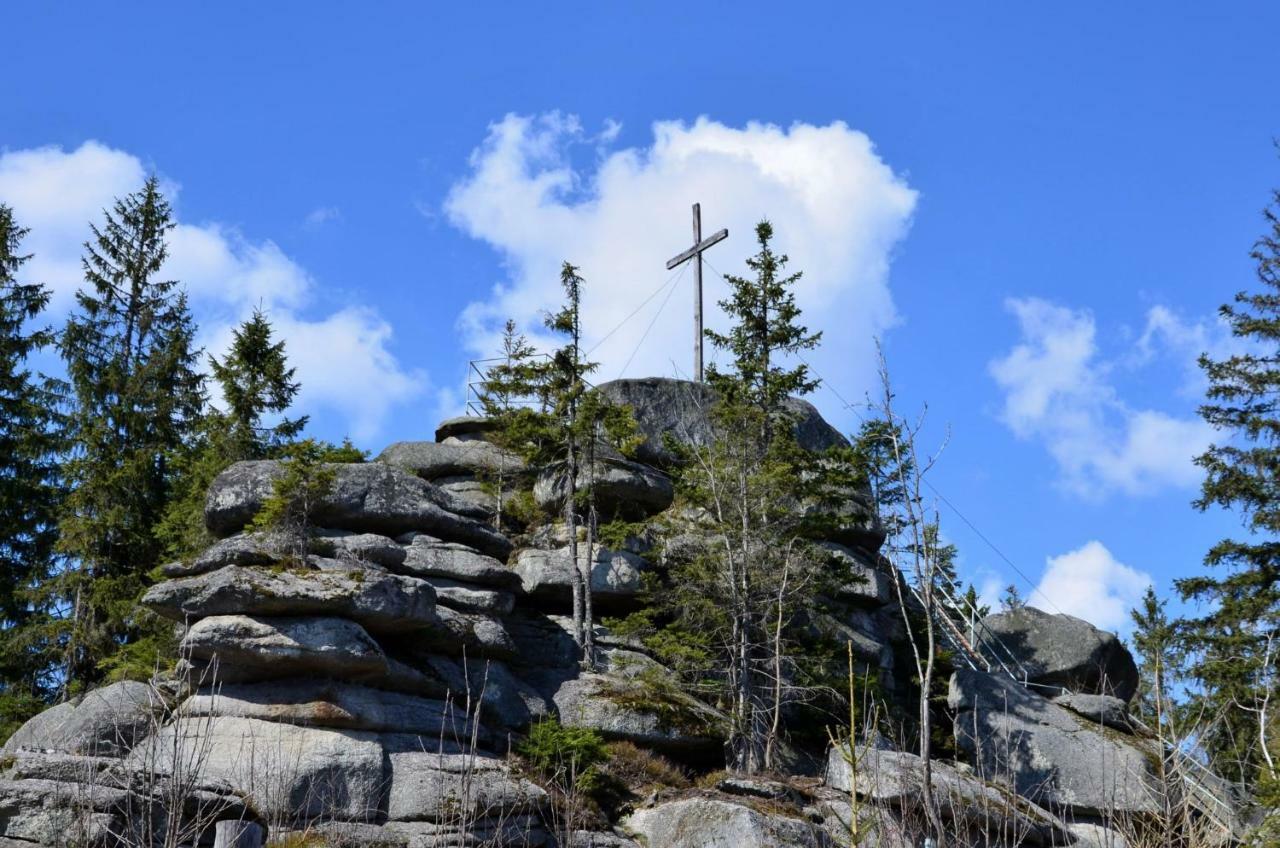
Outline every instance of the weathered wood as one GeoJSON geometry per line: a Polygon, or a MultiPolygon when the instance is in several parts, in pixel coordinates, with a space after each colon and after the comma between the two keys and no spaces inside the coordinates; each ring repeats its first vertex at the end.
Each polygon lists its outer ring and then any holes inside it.
{"type": "Polygon", "coordinates": [[[264,837],[263,828],[256,822],[236,820],[225,820],[216,822],[213,848],[262,848],[264,837]]]}
{"type": "Polygon", "coordinates": [[[722,229],[704,240],[667,261],[666,266],[668,270],[672,269],[727,237],[728,233],[728,229],[722,229]]]}
{"type": "Polygon", "coordinates": [[[694,259],[694,366],[693,377],[696,382],[703,382],[703,329],[702,252],[728,236],[728,230],[724,228],[703,241],[701,234],[701,226],[700,203],[695,203],[692,207],[694,246],[668,261],[666,266],[669,270],[690,259],[694,259]]]}

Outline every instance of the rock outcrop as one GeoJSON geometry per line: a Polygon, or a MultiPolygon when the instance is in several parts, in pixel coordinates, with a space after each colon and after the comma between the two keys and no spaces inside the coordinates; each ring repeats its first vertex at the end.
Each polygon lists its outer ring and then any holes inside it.
{"type": "Polygon", "coordinates": [[[1132,656],[1114,635],[1100,630],[1080,619],[1063,614],[1051,614],[1028,606],[987,616],[981,625],[996,636],[1017,661],[1019,675],[1026,675],[1030,682],[1045,687],[1080,694],[1112,695],[1128,702],[1137,690],[1138,672],[1132,656]]]}
{"type": "MultiPolygon", "coordinates": [[[[923,765],[915,754],[860,742],[857,775],[817,727],[790,727],[801,742],[780,744],[776,759],[798,774],[726,777],[667,789],[648,787],[566,829],[563,787],[543,786],[510,753],[535,723],[552,717],[568,728],[589,729],[638,760],[637,772],[685,769],[707,772],[722,765],[729,716],[659,663],[640,640],[604,619],[641,609],[649,587],[714,544],[690,509],[672,508],[676,455],[667,438],[698,446],[711,440],[709,388],[670,380],[620,380],[600,387],[609,398],[631,405],[647,441],[632,460],[604,452],[593,469],[602,515],[653,518],[668,531],[663,545],[650,528],[581,556],[597,613],[594,661],[586,671],[569,622],[574,571],[560,514],[567,488],[562,468],[532,468],[490,441],[493,423],[473,416],[443,422],[433,442],[396,442],[371,462],[332,465],[334,483],[294,539],[252,523],[283,471],[280,462],[238,462],[216,478],[208,494],[205,521],[218,541],[187,561],[168,564],[141,603],[174,625],[184,656],[175,673],[159,681],[115,683],[50,709],[27,722],[4,746],[0,772],[0,848],[119,845],[159,796],[197,826],[181,844],[209,844],[216,821],[257,823],[272,841],[321,839],[348,848],[475,846],[544,848],[652,848],[846,845],[855,795],[865,846],[918,846],[925,835],[923,765]],[[533,504],[510,537],[494,528],[499,496],[533,504]]],[[[987,619],[1031,675],[1032,688],[979,672],[959,671],[950,683],[954,741],[966,762],[933,762],[933,797],[955,844],[994,847],[1117,844],[1108,815],[1152,813],[1152,760],[1161,753],[1126,713],[1137,680],[1132,660],[1118,641],[1078,620],[1028,609],[987,619]]],[[[884,535],[867,490],[854,486],[797,503],[830,569],[815,606],[793,616],[794,637],[842,649],[836,668],[803,670],[817,680],[843,680],[846,642],[871,688],[897,706],[913,686],[907,628],[898,605],[902,578],[878,552],[884,535]]],[[[801,446],[818,453],[846,443],[807,403],[795,401],[796,435],[801,446]]]]}
{"type": "Polygon", "coordinates": [[[1022,797],[1047,808],[1071,815],[1146,814],[1155,812],[1158,794],[1153,765],[1163,755],[1151,740],[1115,733],[1024,688],[1007,678],[961,669],[952,676],[947,706],[956,713],[954,731],[958,747],[966,753],[977,772],[992,781],[1007,784],[1022,797]]]}

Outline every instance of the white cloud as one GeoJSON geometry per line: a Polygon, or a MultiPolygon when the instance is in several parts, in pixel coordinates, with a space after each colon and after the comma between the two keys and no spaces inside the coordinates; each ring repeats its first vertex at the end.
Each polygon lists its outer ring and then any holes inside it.
{"type": "Polygon", "coordinates": [[[1006,394],[1001,417],[1018,437],[1041,440],[1054,458],[1066,489],[1085,497],[1101,497],[1116,491],[1134,495],[1151,493],[1170,486],[1183,487],[1194,485],[1201,476],[1191,460],[1209,445],[1214,431],[1199,418],[1174,416],[1158,410],[1132,408],[1119,397],[1110,378],[1115,366],[1099,357],[1094,319],[1088,312],[1073,310],[1036,298],[1008,300],[1007,306],[1018,319],[1022,340],[1008,355],[989,364],[991,374],[1006,394]]]}
{"type": "MultiPolygon", "coordinates": [[[[743,273],[743,259],[755,251],[754,225],[766,216],[775,224],[775,248],[792,256],[794,268],[805,272],[795,295],[810,329],[826,331],[822,349],[809,360],[823,373],[842,376],[841,389],[854,395],[869,385],[874,358],[872,340],[896,319],[887,279],[892,250],[907,231],[917,194],[878,157],[868,136],[838,122],[823,127],[797,123],[786,129],[754,122],[738,129],[710,120],[654,123],[652,143],[643,148],[609,149],[619,130],[612,122],[595,136],[587,136],[575,118],[554,113],[535,117],[508,116],[490,127],[488,139],[472,154],[470,174],[451,191],[444,209],[452,223],[500,251],[507,273],[486,299],[471,304],[460,320],[467,347],[477,355],[492,355],[502,322],[511,316],[532,336],[540,330],[541,315],[561,303],[557,272],[565,259],[579,265],[586,282],[583,307],[587,346],[602,364],[599,380],[615,379],[652,322],[654,326],[625,373],[629,376],[687,374],[691,367],[691,273],[606,339],[602,338],[669,277],[664,261],[691,244],[690,205],[701,201],[704,236],[727,226],[731,238],[707,252],[708,262],[722,273],[743,273]],[[653,322],[662,302],[670,299],[660,319],[653,322]]],[[[717,273],[707,269],[704,300],[708,326],[724,326],[716,301],[727,293],[717,273]]]]}
{"type": "Polygon", "coordinates": [[[44,282],[53,292],[52,305],[55,310],[65,309],[83,278],[80,260],[83,244],[89,236],[88,222],[98,222],[114,198],[136,190],[146,178],[147,168],[134,156],[91,141],[69,153],[56,146],[0,152],[0,201],[11,206],[20,225],[30,230],[22,245],[23,252],[34,254],[25,270],[30,279],[44,282]]]}
{"type": "Polygon", "coordinates": [[[306,216],[304,223],[308,228],[313,229],[319,228],[328,223],[342,221],[342,215],[340,209],[334,206],[322,206],[314,209],[306,216]]]}
{"type": "Polygon", "coordinates": [[[1062,612],[1088,621],[1101,629],[1122,632],[1130,628],[1129,611],[1137,605],[1143,592],[1152,582],[1151,576],[1122,563],[1099,541],[1090,541],[1078,549],[1047,559],[1046,568],[1034,594],[1027,599],[1028,603],[1051,612],[1062,612]]]}
{"type": "MultiPolygon", "coordinates": [[[[426,375],[405,369],[390,352],[391,326],[369,309],[349,308],[316,317],[307,310],[317,287],[311,276],[272,241],[252,241],[234,228],[216,223],[193,224],[179,220],[169,239],[169,258],[160,274],[183,283],[201,328],[200,344],[219,356],[230,341],[232,326],[260,305],[266,310],[285,343],[303,387],[295,411],[315,416],[328,412],[341,417],[352,436],[359,440],[375,438],[389,409],[421,393],[426,375]]],[[[72,306],[72,295],[83,281],[80,257],[92,222],[98,222],[115,199],[138,189],[150,170],[134,155],[91,141],[70,152],[54,147],[0,153],[0,201],[13,207],[18,223],[30,229],[22,249],[35,255],[26,268],[27,278],[47,284],[54,292],[50,314],[56,318],[72,306]]],[[[178,186],[166,182],[165,193],[174,203],[178,186]]]]}
{"type": "Polygon", "coordinates": [[[1245,352],[1249,343],[1232,335],[1229,324],[1219,316],[1211,320],[1187,320],[1166,306],[1156,305],[1148,310],[1143,331],[1135,343],[1130,366],[1143,366],[1162,358],[1172,363],[1183,371],[1183,382],[1179,392],[1185,396],[1197,398],[1202,397],[1208,380],[1198,363],[1199,356],[1206,353],[1216,360],[1245,352]]]}

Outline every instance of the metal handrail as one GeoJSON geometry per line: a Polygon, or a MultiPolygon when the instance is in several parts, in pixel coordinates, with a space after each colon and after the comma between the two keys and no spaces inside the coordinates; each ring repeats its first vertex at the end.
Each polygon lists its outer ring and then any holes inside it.
{"type": "MultiPolygon", "coordinates": [[[[1235,833],[1233,826],[1211,807],[1216,806],[1225,810],[1227,818],[1234,817],[1235,810],[1229,803],[1212,792],[1207,786],[1194,780],[1184,771],[1179,770],[1180,784],[1201,802],[1197,809],[1227,834],[1235,833]],[[1207,809],[1203,803],[1205,797],[1213,803],[1207,809]]],[[[982,663],[988,672],[994,671],[990,661],[959,634],[951,632],[957,629],[955,624],[936,603],[931,612],[941,627],[946,639],[962,656],[972,670],[978,670],[975,660],[982,663]]],[[[1021,678],[1010,670],[993,650],[993,659],[1007,677],[1025,688],[1039,687],[1067,694],[1076,694],[1066,686],[1039,684],[1031,681],[1029,672],[1002,640],[981,622],[977,622],[988,641],[1005,652],[1023,674],[1021,678]]],[[[1166,749],[1177,761],[1189,763],[1196,769],[1215,780],[1222,780],[1208,767],[1174,745],[1166,749]]],[[[899,573],[917,601],[928,610],[920,591],[904,569],[899,568],[899,573]]],[[[962,608],[945,586],[937,586],[944,598],[956,609],[962,608]]],[[[1130,721],[1139,729],[1154,735],[1153,731],[1138,719],[1130,717],[1130,721]]],[[[952,588],[956,588],[953,581],[947,580],[952,588]]]]}

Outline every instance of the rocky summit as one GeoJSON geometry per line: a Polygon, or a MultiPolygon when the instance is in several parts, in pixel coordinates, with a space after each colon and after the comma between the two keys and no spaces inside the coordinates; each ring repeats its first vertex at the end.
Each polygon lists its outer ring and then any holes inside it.
{"type": "MultiPolygon", "coordinates": [[[[853,821],[865,846],[921,845],[928,790],[957,846],[1119,846],[1119,817],[1150,816],[1160,802],[1156,776],[1168,753],[1126,713],[1137,684],[1133,661],[1119,641],[1081,621],[1028,609],[991,616],[984,624],[1011,648],[1021,681],[992,662],[956,666],[946,700],[953,722],[928,773],[919,755],[878,737],[838,746],[797,742],[781,758],[787,766],[768,776],[717,776],[723,753],[724,704],[701,701],[640,645],[597,624],[598,667],[582,671],[569,624],[573,563],[563,528],[548,518],[514,538],[494,529],[495,473],[525,488],[547,516],[567,497],[563,469],[531,467],[491,441],[493,430],[482,418],[442,423],[435,442],[397,442],[368,463],[333,465],[333,486],[315,506],[303,551],[287,551],[271,533],[250,526],[283,470],[277,462],[241,462],[222,473],[209,489],[205,518],[217,541],[189,561],[170,564],[142,602],[177,628],[183,658],[177,673],[152,682],[118,682],[54,707],[27,722],[4,746],[0,787],[0,848],[124,844],[161,795],[184,844],[248,845],[258,838],[359,846],[538,846],[683,848],[848,845],[853,821]],[[632,763],[633,795],[611,813],[566,819],[566,796],[511,754],[532,727],[547,718],[597,733],[632,763]],[[639,779],[665,770],[677,776],[665,781],[639,779]]],[[[853,576],[810,624],[815,633],[850,647],[875,690],[904,711],[912,676],[903,610],[916,614],[909,588],[877,550],[884,538],[868,490],[842,492],[841,520],[819,546],[853,576]]],[[[631,407],[646,439],[634,458],[601,458],[602,498],[631,519],[676,514],[670,439],[696,445],[710,439],[704,386],[651,378],[602,385],[604,394],[631,407]]],[[[646,580],[665,568],[651,544],[640,537],[582,558],[600,615],[643,610],[646,580]]],[[[799,445],[817,452],[844,442],[811,406],[795,402],[799,445]]],[[[694,525],[666,548],[706,545],[694,525]]],[[[1216,811],[1229,844],[1235,811],[1216,811]]],[[[1200,784],[1203,797],[1226,794],[1200,784]]]]}

